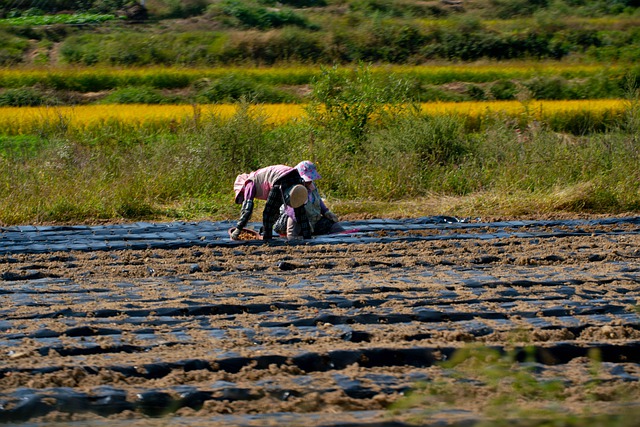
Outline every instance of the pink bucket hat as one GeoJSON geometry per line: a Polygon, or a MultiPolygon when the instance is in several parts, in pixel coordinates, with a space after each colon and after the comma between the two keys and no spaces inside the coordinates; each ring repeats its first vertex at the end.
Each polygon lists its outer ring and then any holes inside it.
{"type": "Polygon", "coordinates": [[[304,181],[308,182],[317,180],[321,178],[321,175],[317,171],[315,164],[307,160],[297,163],[296,168],[304,181]]]}

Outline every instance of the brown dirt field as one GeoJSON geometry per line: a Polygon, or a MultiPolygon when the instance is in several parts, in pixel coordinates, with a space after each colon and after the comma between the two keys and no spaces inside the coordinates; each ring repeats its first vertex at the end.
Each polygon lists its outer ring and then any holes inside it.
{"type": "MultiPolygon", "coordinates": [[[[580,226],[580,233],[551,237],[474,238],[472,229],[468,238],[380,243],[274,246],[267,245],[102,252],[64,252],[0,256],[0,313],[0,420],[9,423],[120,425],[405,425],[471,425],[469,420],[506,419],[524,420],[617,414],[616,425],[633,425],[636,404],[640,402],[640,320],[637,309],[640,278],[639,224],[580,226]],[[454,366],[441,363],[458,357],[462,348],[469,356],[454,366]],[[401,401],[409,408],[392,409],[401,401]],[[415,388],[425,391],[407,398],[415,388]]],[[[424,229],[413,234],[438,233],[424,229]]]]}

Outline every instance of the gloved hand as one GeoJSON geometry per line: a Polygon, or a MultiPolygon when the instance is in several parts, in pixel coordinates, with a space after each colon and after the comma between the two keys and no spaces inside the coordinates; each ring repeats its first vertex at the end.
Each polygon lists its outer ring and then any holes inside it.
{"type": "Polygon", "coordinates": [[[242,229],[238,228],[236,228],[231,234],[230,236],[232,240],[239,240],[240,235],[242,231],[242,229]]]}
{"type": "Polygon", "coordinates": [[[326,211],[328,212],[325,212],[324,216],[330,220],[336,223],[339,222],[339,219],[337,215],[330,211],[326,211]]]}

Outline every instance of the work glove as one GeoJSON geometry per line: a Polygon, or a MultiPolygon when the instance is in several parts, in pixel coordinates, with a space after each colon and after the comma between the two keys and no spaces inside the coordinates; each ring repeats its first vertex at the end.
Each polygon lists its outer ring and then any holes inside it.
{"type": "Polygon", "coordinates": [[[337,215],[330,211],[326,211],[324,215],[326,218],[336,223],[339,222],[339,219],[337,215]]]}
{"type": "Polygon", "coordinates": [[[242,229],[238,228],[236,228],[231,234],[230,236],[232,240],[239,240],[240,235],[242,231],[242,229]]]}

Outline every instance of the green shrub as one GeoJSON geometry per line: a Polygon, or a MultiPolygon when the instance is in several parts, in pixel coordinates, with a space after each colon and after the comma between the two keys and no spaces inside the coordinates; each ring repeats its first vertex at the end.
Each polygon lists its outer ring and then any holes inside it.
{"type": "Polygon", "coordinates": [[[424,35],[415,26],[404,24],[398,24],[381,20],[374,20],[372,27],[366,30],[368,34],[367,40],[369,41],[361,47],[362,52],[358,56],[359,59],[366,61],[381,61],[387,63],[403,63],[412,57],[418,54],[426,39],[424,35]]]}
{"type": "Polygon", "coordinates": [[[603,132],[616,126],[620,119],[617,115],[607,112],[600,114],[587,110],[583,111],[577,111],[562,113],[557,113],[548,119],[548,123],[551,129],[560,132],[564,132],[576,135],[584,135],[599,132],[603,132]]]}
{"type": "Polygon", "coordinates": [[[396,0],[350,0],[349,5],[350,11],[361,13],[367,16],[381,16],[402,18],[440,16],[444,15],[448,13],[444,8],[432,2],[400,1],[396,0]]]}
{"type": "Polygon", "coordinates": [[[223,49],[227,36],[218,32],[193,31],[185,33],[167,33],[157,34],[127,31],[121,31],[108,34],[86,34],[70,36],[61,44],[60,52],[63,60],[68,63],[88,65],[102,64],[111,65],[138,65],[161,64],[200,65],[211,64],[218,62],[223,54],[223,49]]]}
{"type": "Polygon", "coordinates": [[[263,30],[288,26],[297,26],[309,29],[310,25],[304,17],[289,9],[272,10],[262,7],[235,0],[225,0],[221,6],[224,14],[235,19],[238,26],[246,28],[255,28],[263,30]]]}
{"type": "MultiPolygon", "coordinates": [[[[392,198],[406,197],[408,195],[420,195],[430,190],[439,191],[452,191],[452,184],[447,186],[440,173],[449,170],[452,165],[458,163],[470,149],[465,136],[463,119],[452,116],[423,116],[408,114],[400,117],[385,128],[371,131],[366,146],[366,159],[359,162],[369,165],[376,164],[376,182],[369,191],[377,197],[385,197],[385,193],[392,198]]],[[[476,183],[469,182],[467,186],[458,186],[453,190],[454,194],[463,194],[471,190],[476,183]]]]}
{"type": "Polygon", "coordinates": [[[38,106],[52,103],[50,99],[39,90],[35,88],[27,87],[21,87],[23,88],[7,89],[1,92],[0,93],[0,106],[24,107],[27,106],[38,106]]]}
{"type": "Polygon", "coordinates": [[[335,29],[332,35],[330,52],[334,63],[357,62],[403,63],[414,59],[419,61],[421,57],[421,50],[426,40],[425,35],[418,27],[410,23],[401,22],[377,17],[354,26],[346,25],[335,29]]]}
{"type": "Polygon", "coordinates": [[[325,41],[322,34],[294,27],[286,27],[279,30],[273,30],[266,33],[260,33],[252,37],[231,37],[220,55],[220,61],[227,63],[246,63],[262,65],[271,65],[281,62],[301,62],[313,61],[323,62],[329,59],[326,50],[325,41]]]}
{"type": "Polygon", "coordinates": [[[29,46],[28,40],[14,36],[0,30],[0,65],[4,66],[13,65],[23,62],[23,57],[29,46]]]}
{"type": "Polygon", "coordinates": [[[271,39],[269,51],[274,52],[273,57],[268,62],[275,63],[280,61],[291,62],[298,62],[303,63],[308,61],[317,62],[322,62],[327,60],[326,51],[326,41],[322,33],[313,32],[295,27],[284,27],[278,34],[276,38],[271,39]]]}
{"type": "Polygon", "coordinates": [[[471,61],[483,58],[490,58],[502,60],[525,58],[541,58],[561,59],[571,51],[570,47],[555,42],[551,33],[534,28],[530,28],[515,32],[489,28],[486,24],[468,17],[463,17],[447,26],[435,26],[425,37],[426,42],[422,48],[422,55],[427,58],[471,61]]]}
{"type": "MultiPolygon", "coordinates": [[[[250,103],[240,102],[234,116],[229,119],[222,119],[216,116],[203,117],[200,131],[200,137],[194,141],[194,147],[204,156],[201,160],[206,162],[210,170],[219,171],[222,179],[232,180],[238,173],[251,171],[263,166],[262,162],[265,156],[269,156],[276,146],[267,143],[264,117],[250,113],[250,103]]],[[[284,147],[279,147],[275,152],[281,152],[284,147]]]]}
{"type": "Polygon", "coordinates": [[[492,17],[497,17],[501,19],[508,19],[520,16],[526,16],[531,14],[540,9],[548,7],[549,3],[549,0],[490,0],[491,7],[490,9],[492,17]]]}
{"type": "Polygon", "coordinates": [[[37,156],[41,149],[42,149],[43,141],[36,136],[32,135],[17,135],[15,136],[0,136],[0,156],[9,159],[25,160],[37,156]]]}
{"type": "Polygon", "coordinates": [[[468,84],[466,87],[465,91],[468,97],[475,101],[482,101],[487,100],[487,95],[485,91],[481,86],[473,84],[468,84]]]}
{"type": "Polygon", "coordinates": [[[251,79],[247,77],[234,74],[230,74],[207,84],[203,84],[196,96],[196,101],[202,103],[231,103],[243,100],[259,103],[277,103],[299,101],[293,95],[266,85],[257,83],[251,79]]]}
{"type": "Polygon", "coordinates": [[[64,61],[70,63],[77,63],[87,65],[103,64],[114,65],[142,65],[170,63],[174,63],[176,55],[165,44],[159,44],[152,36],[133,32],[123,31],[103,35],[97,34],[84,34],[67,38],[63,43],[60,49],[60,53],[64,61]]]}
{"type": "Polygon", "coordinates": [[[466,148],[463,121],[453,116],[438,115],[438,116],[414,118],[409,118],[410,122],[405,123],[406,127],[411,129],[411,141],[407,141],[411,148],[418,156],[422,165],[443,165],[457,162],[466,152],[466,148]]]}
{"type": "Polygon", "coordinates": [[[359,141],[365,134],[374,116],[379,122],[384,122],[386,116],[398,113],[398,109],[411,101],[409,91],[411,83],[392,74],[384,75],[372,73],[371,68],[361,64],[360,66],[343,74],[336,66],[330,69],[323,69],[321,75],[314,79],[312,92],[310,96],[311,100],[308,110],[309,116],[316,126],[333,128],[342,132],[353,140],[345,146],[348,152],[355,153],[359,148],[359,141]]]}
{"type": "Polygon", "coordinates": [[[445,89],[432,85],[427,85],[421,88],[414,92],[416,97],[418,101],[423,102],[431,102],[435,101],[450,102],[459,102],[469,100],[466,96],[457,92],[445,89]]]}
{"type": "Polygon", "coordinates": [[[495,82],[489,86],[489,92],[492,97],[497,100],[511,100],[515,99],[518,92],[518,87],[514,82],[507,80],[500,80],[495,82]]]}
{"type": "Polygon", "coordinates": [[[322,7],[327,5],[327,2],[324,0],[259,0],[259,3],[265,5],[274,6],[278,4],[278,3],[296,8],[313,7],[322,7]]]}
{"type": "Polygon", "coordinates": [[[207,0],[164,0],[162,5],[154,10],[154,17],[158,19],[170,19],[187,18],[200,15],[205,12],[210,2],[207,0]]]}
{"type": "Polygon", "coordinates": [[[568,82],[563,77],[552,76],[554,77],[537,77],[528,81],[524,82],[524,84],[530,91],[534,99],[549,100],[575,99],[576,97],[568,82]]]}
{"type": "Polygon", "coordinates": [[[134,87],[130,86],[118,89],[117,89],[106,96],[101,100],[102,103],[113,104],[159,104],[175,102],[177,100],[165,97],[159,92],[153,88],[144,86],[140,87],[134,87]]]}

